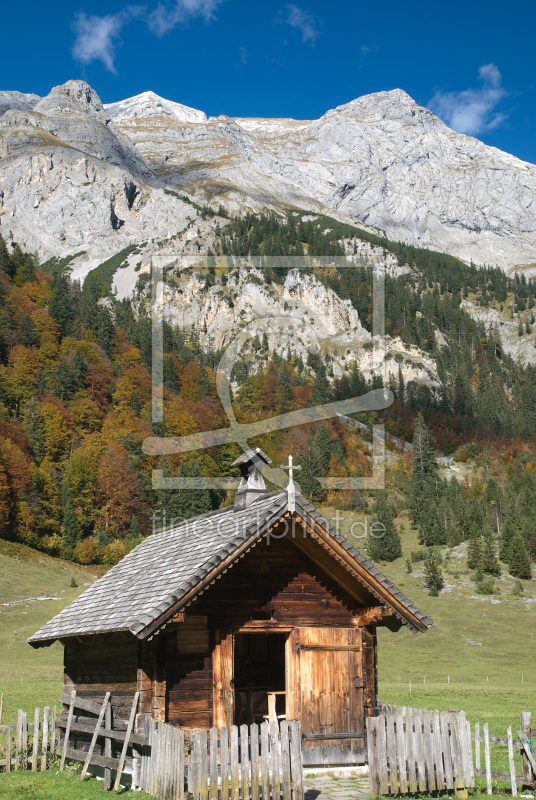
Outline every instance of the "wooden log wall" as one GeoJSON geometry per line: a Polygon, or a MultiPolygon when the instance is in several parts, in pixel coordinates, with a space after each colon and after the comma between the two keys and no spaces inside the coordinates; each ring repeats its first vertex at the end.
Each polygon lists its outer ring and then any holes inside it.
{"type": "MultiPolygon", "coordinates": [[[[126,730],[134,697],[137,691],[138,677],[138,643],[133,636],[116,635],[104,637],[92,637],[85,640],[70,640],[65,644],[64,655],[64,696],[69,695],[74,688],[80,701],[86,700],[99,704],[103,703],[106,693],[110,691],[111,723],[116,731],[126,730]]],[[[77,732],[72,738],[72,745],[75,749],[87,752],[92,738],[89,734],[77,732]]],[[[85,724],[94,725],[96,714],[78,707],[72,721],[76,724],[85,724]]],[[[64,703],[60,719],[65,723],[68,715],[68,704],[64,703]]],[[[98,741],[95,752],[98,755],[104,755],[104,742],[98,741]]],[[[112,757],[116,757],[117,744],[112,742],[112,757]]]]}

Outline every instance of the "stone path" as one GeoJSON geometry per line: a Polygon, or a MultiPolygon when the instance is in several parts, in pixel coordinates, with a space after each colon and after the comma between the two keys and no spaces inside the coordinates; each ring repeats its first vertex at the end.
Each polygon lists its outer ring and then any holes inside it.
{"type": "Polygon", "coordinates": [[[304,782],[305,794],[305,800],[360,800],[370,797],[369,779],[367,775],[347,776],[338,776],[327,773],[317,775],[305,772],[304,782]]]}

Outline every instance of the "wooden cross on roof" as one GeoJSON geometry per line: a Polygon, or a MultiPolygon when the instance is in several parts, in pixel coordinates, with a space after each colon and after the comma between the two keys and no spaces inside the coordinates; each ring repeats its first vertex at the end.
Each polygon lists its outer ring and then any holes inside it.
{"type": "Polygon", "coordinates": [[[296,495],[294,481],[293,479],[295,471],[299,471],[303,468],[299,465],[293,465],[293,459],[292,455],[289,455],[289,465],[280,465],[280,468],[284,470],[288,470],[289,476],[289,481],[287,486],[288,504],[288,510],[291,512],[295,511],[295,497],[296,495]]]}

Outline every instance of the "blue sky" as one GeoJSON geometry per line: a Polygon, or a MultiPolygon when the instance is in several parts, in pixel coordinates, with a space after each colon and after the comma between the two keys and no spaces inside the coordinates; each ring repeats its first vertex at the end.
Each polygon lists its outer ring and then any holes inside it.
{"type": "Polygon", "coordinates": [[[1,88],[46,94],[52,86],[78,76],[88,81],[106,103],[148,90],[214,115],[319,117],[328,109],[370,92],[400,88],[442,117],[449,125],[536,164],[536,131],[534,36],[536,13],[534,3],[515,1],[508,3],[450,0],[449,4],[385,0],[381,3],[304,0],[289,4],[283,0],[153,0],[125,2],[114,0],[57,0],[52,4],[33,1],[3,4],[1,88]]]}

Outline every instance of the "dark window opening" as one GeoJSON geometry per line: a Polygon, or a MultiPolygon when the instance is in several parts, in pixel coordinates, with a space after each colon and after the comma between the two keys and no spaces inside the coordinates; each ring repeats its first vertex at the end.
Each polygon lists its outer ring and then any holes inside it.
{"type": "Polygon", "coordinates": [[[235,725],[261,723],[275,714],[279,718],[285,718],[286,705],[285,642],[289,635],[276,633],[235,634],[234,659],[235,725]]]}

